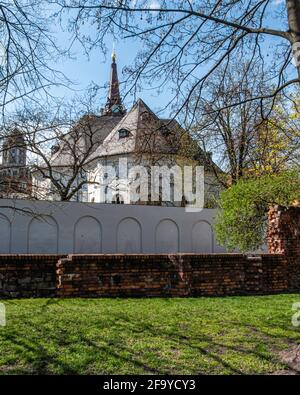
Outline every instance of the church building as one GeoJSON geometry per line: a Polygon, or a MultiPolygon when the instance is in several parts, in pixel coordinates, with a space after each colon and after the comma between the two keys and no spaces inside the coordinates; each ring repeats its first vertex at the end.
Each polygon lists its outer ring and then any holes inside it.
{"type": "MultiPolygon", "coordinates": [[[[80,119],[68,135],[66,140],[59,142],[53,148],[51,159],[51,175],[55,174],[64,182],[69,182],[73,166],[81,161],[82,169],[74,178],[72,186],[76,191],[73,195],[71,200],[121,204],[151,204],[173,206],[184,206],[189,200],[185,194],[177,191],[176,186],[176,180],[181,183],[179,172],[186,167],[204,166],[205,175],[205,205],[209,206],[219,192],[220,188],[216,180],[215,173],[217,167],[213,162],[210,154],[203,152],[199,146],[183,128],[173,119],[159,118],[147,105],[142,99],[138,99],[127,112],[120,94],[115,51],[113,51],[108,95],[106,104],[99,114],[88,114],[80,119]],[[160,173],[162,168],[167,173],[167,177],[160,173]],[[158,168],[156,175],[152,172],[158,168]]],[[[52,181],[35,172],[34,177],[34,183],[37,189],[39,185],[43,185],[45,199],[59,199],[52,181]]]]}

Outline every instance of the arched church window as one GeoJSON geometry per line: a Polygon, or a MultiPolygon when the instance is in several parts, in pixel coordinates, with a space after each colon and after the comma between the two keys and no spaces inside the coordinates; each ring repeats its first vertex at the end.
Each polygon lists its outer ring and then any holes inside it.
{"type": "Polygon", "coordinates": [[[11,160],[14,162],[16,158],[16,151],[14,147],[12,150],[11,148],[11,160]]]}
{"type": "Polygon", "coordinates": [[[25,163],[25,161],[26,155],[25,150],[21,149],[20,151],[19,149],[19,163],[21,164],[25,163]]]}

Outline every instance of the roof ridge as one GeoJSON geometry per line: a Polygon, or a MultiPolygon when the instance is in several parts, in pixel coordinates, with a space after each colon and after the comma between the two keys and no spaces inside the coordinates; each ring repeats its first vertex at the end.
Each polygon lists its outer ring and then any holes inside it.
{"type": "Polygon", "coordinates": [[[151,113],[157,120],[161,120],[160,119],[150,107],[140,98],[138,98],[138,99],[135,104],[141,105],[139,104],[141,104],[145,107],[147,111],[151,113]]]}

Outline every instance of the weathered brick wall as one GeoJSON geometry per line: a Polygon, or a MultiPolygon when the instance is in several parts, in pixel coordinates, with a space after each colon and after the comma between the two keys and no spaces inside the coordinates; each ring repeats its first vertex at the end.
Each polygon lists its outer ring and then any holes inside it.
{"type": "Polygon", "coordinates": [[[56,295],[56,266],[57,262],[61,256],[55,255],[0,255],[0,298],[38,297],[48,296],[49,297],[56,295]]]}
{"type": "Polygon", "coordinates": [[[269,211],[269,232],[268,243],[270,254],[264,254],[253,256],[248,256],[240,254],[196,254],[156,255],[100,255],[96,256],[76,255],[71,255],[60,260],[57,266],[57,295],[62,297],[79,296],[86,297],[109,296],[210,296],[269,294],[283,292],[300,292],[300,208],[292,207],[287,209],[276,205],[269,211]]]}
{"type": "Polygon", "coordinates": [[[206,296],[268,294],[283,292],[300,292],[300,207],[287,208],[276,206],[269,211],[269,224],[268,245],[270,253],[250,257],[240,254],[186,254],[164,255],[71,255],[67,256],[53,255],[0,255],[0,298],[21,297],[70,297],[77,296],[88,297],[143,296],[147,297],[158,296],[206,296]]]}
{"type": "Polygon", "coordinates": [[[300,259],[300,207],[290,207],[288,208],[280,206],[274,206],[269,210],[268,217],[268,249],[270,253],[282,253],[295,258],[300,259]]]}
{"type": "Polygon", "coordinates": [[[274,206],[269,211],[268,249],[270,253],[274,254],[279,253],[284,254],[289,262],[288,273],[290,281],[289,288],[295,290],[300,290],[300,207],[290,207],[288,208],[280,206],[274,206]]]}
{"type": "Polygon", "coordinates": [[[78,255],[71,255],[60,260],[57,266],[57,295],[61,297],[69,297],[78,296],[83,297],[132,296],[136,297],[171,296],[213,296],[236,295],[267,294],[300,290],[291,288],[292,280],[290,274],[289,262],[284,255],[267,254],[251,257],[239,254],[177,254],[175,255],[98,255],[94,256],[78,255]]]}

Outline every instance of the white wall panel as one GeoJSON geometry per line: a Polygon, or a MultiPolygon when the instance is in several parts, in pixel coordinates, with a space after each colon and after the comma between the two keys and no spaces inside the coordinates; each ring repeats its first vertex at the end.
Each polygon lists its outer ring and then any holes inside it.
{"type": "Polygon", "coordinates": [[[224,248],[218,246],[215,240],[212,228],[216,210],[210,209],[205,209],[198,211],[186,212],[184,208],[130,205],[120,205],[95,203],[55,202],[0,199],[0,230],[1,234],[0,253],[95,253],[171,253],[180,252],[184,253],[201,252],[225,252],[224,248]],[[1,209],[1,205],[12,207],[1,209]],[[26,214],[21,210],[26,208],[26,214]],[[34,215],[27,212],[31,210],[34,215]]]}

